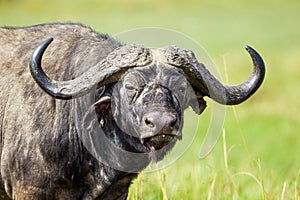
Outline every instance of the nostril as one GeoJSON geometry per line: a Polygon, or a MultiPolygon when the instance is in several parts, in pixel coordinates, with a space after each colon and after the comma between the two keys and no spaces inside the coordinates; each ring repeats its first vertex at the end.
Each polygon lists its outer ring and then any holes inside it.
{"type": "Polygon", "coordinates": [[[153,128],[154,128],[154,124],[150,119],[146,118],[145,121],[145,123],[148,127],[153,128]]]}

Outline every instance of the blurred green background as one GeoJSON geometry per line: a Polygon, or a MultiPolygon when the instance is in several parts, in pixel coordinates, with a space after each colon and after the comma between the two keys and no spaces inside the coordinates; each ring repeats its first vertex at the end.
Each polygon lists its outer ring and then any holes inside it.
{"type": "Polygon", "coordinates": [[[300,88],[300,2],[296,0],[254,0],[250,1],[226,0],[215,1],[207,0],[163,0],[112,0],[108,1],[92,0],[53,0],[49,1],[27,0],[0,0],[0,26],[24,26],[52,22],[79,22],[89,26],[99,32],[106,33],[113,35],[136,28],[147,27],[158,27],[176,30],[191,37],[205,48],[215,63],[225,83],[230,84],[237,84],[246,79],[251,70],[250,60],[243,49],[244,45],[248,44],[256,48],[264,58],[267,68],[267,75],[262,87],[251,99],[240,105],[227,108],[224,130],[226,134],[226,140],[221,137],[212,153],[206,159],[199,159],[199,148],[210,121],[210,113],[206,112],[202,115],[197,136],[189,149],[176,163],[161,171],[152,173],[144,173],[135,181],[130,191],[129,199],[300,199],[300,182],[299,178],[300,162],[300,88]]]}

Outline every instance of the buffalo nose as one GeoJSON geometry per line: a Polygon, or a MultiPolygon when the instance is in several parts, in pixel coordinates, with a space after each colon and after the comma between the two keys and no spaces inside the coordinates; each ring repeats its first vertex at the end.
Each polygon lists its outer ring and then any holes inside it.
{"type": "Polygon", "coordinates": [[[175,114],[165,112],[161,112],[155,111],[156,112],[151,112],[145,115],[144,118],[144,125],[147,129],[151,131],[153,135],[162,133],[165,134],[170,134],[174,129],[177,122],[177,118],[175,114]]]}

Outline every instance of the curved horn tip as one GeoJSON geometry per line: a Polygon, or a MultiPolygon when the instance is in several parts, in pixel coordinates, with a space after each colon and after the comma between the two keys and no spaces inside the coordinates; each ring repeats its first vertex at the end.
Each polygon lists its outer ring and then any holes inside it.
{"type": "Polygon", "coordinates": [[[243,83],[237,86],[228,87],[228,89],[231,88],[232,92],[228,92],[233,94],[232,102],[227,100],[232,98],[227,98],[225,104],[230,105],[235,105],[243,102],[249,98],[253,94],[254,94],[261,85],[264,79],[265,75],[265,65],[263,59],[257,51],[251,47],[247,45],[245,48],[250,55],[252,59],[253,63],[253,69],[252,73],[248,79],[243,83]],[[243,95],[239,94],[239,95],[234,94],[237,91],[242,91],[245,90],[244,94],[243,95]]]}
{"type": "Polygon", "coordinates": [[[258,58],[263,64],[263,60],[258,52],[250,46],[246,45],[245,48],[252,57],[255,56],[253,57],[258,58]]]}
{"type": "Polygon", "coordinates": [[[30,64],[33,65],[36,63],[40,63],[41,62],[41,58],[44,53],[46,49],[53,40],[53,38],[49,38],[47,39],[41,43],[39,45],[34,51],[32,55],[30,60],[30,64]]]}
{"type": "Polygon", "coordinates": [[[264,77],[265,71],[265,64],[262,57],[260,55],[256,50],[251,47],[247,45],[246,47],[245,45],[245,49],[247,50],[251,57],[253,61],[255,67],[257,67],[261,72],[262,77],[264,77]]]}
{"type": "Polygon", "coordinates": [[[41,43],[39,45],[33,52],[30,59],[29,66],[30,72],[33,78],[42,89],[52,96],[54,95],[54,92],[50,89],[52,86],[52,84],[50,80],[43,70],[41,64],[42,57],[46,49],[53,40],[53,38],[49,38],[47,39],[41,43]]]}
{"type": "Polygon", "coordinates": [[[37,51],[44,51],[49,45],[53,40],[52,36],[51,38],[49,38],[44,41],[40,44],[36,50],[37,51]]]}
{"type": "Polygon", "coordinates": [[[254,50],[251,46],[247,45],[246,44],[245,48],[248,52],[254,50]]]}
{"type": "Polygon", "coordinates": [[[250,55],[253,56],[254,55],[256,57],[260,57],[259,53],[254,49],[250,46],[246,45],[245,48],[250,55]]]}
{"type": "Polygon", "coordinates": [[[51,37],[47,39],[42,43],[50,44],[53,40],[53,38],[51,37]]]}

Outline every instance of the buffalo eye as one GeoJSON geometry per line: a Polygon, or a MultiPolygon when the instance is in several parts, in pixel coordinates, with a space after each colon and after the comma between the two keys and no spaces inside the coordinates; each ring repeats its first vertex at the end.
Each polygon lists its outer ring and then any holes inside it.
{"type": "Polygon", "coordinates": [[[137,87],[135,85],[129,84],[128,83],[126,84],[125,85],[126,90],[133,91],[133,90],[137,90],[137,87]]]}
{"type": "Polygon", "coordinates": [[[128,98],[129,102],[129,104],[133,103],[135,101],[139,94],[142,89],[142,87],[140,86],[135,85],[131,84],[125,84],[126,94],[128,98]]]}
{"type": "Polygon", "coordinates": [[[181,96],[185,96],[185,95],[187,88],[187,87],[185,83],[177,83],[172,87],[172,91],[176,93],[181,96]]]}
{"type": "Polygon", "coordinates": [[[186,87],[182,86],[177,86],[179,87],[175,87],[175,91],[181,94],[184,94],[186,90],[186,87]]]}
{"type": "Polygon", "coordinates": [[[171,88],[173,99],[179,104],[177,105],[181,107],[185,107],[185,106],[187,99],[187,86],[186,82],[179,79],[177,82],[173,82],[173,86],[172,84],[171,88]]]}

